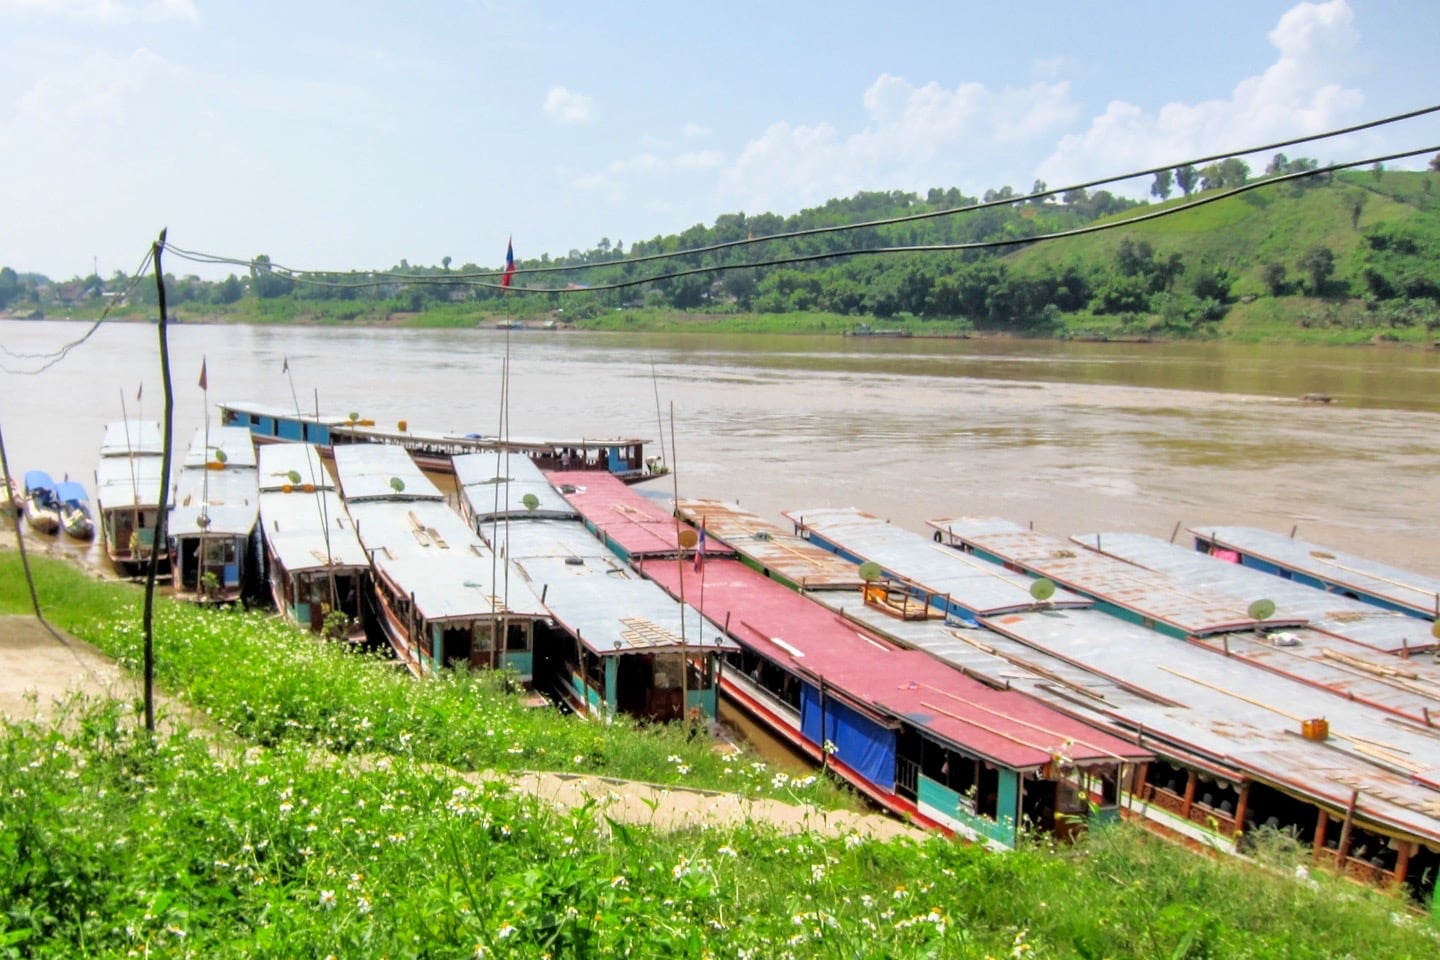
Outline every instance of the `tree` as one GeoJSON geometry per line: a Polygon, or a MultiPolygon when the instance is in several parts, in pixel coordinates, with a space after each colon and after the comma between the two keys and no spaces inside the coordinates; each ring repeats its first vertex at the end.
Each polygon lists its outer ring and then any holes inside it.
{"type": "Polygon", "coordinates": [[[1348,193],[1347,200],[1353,230],[1358,230],[1358,222],[1368,199],[1368,192],[1361,190],[1355,190],[1348,193]]]}
{"type": "Polygon", "coordinates": [[[18,275],[10,266],[0,267],[0,308],[5,308],[13,300],[17,298],[21,290],[18,275]]]}
{"type": "Polygon", "coordinates": [[[1309,249],[1300,259],[1298,266],[1310,277],[1310,293],[1315,296],[1322,296],[1327,288],[1335,267],[1333,251],[1327,246],[1318,245],[1309,249]]]}
{"type": "Polygon", "coordinates": [[[1271,261],[1262,268],[1262,275],[1263,281],[1272,296],[1283,296],[1288,290],[1287,274],[1286,267],[1278,261],[1271,261]]]}
{"type": "Polygon", "coordinates": [[[1434,171],[1440,171],[1440,153],[1438,153],[1429,160],[1429,170],[1434,171]]]}
{"type": "Polygon", "coordinates": [[[442,268],[445,272],[449,272],[452,259],[448,254],[442,258],[442,268]]]}
{"type": "Polygon", "coordinates": [[[240,300],[244,292],[244,288],[237,276],[232,273],[223,281],[217,284],[214,295],[214,302],[221,305],[232,304],[240,300]]]}
{"type": "Polygon", "coordinates": [[[1384,172],[1384,166],[1382,162],[1376,161],[1371,168],[1372,178],[1377,182],[1381,182],[1384,172]]]}
{"type": "Polygon", "coordinates": [[[1166,169],[1157,173],[1149,193],[1163,201],[1171,195],[1173,187],[1173,174],[1171,170],[1166,169]]]}
{"type": "Polygon", "coordinates": [[[1190,195],[1199,181],[1199,173],[1193,165],[1188,164],[1176,168],[1174,174],[1176,182],[1186,197],[1190,195]]]}
{"type": "Polygon", "coordinates": [[[1063,192],[1061,199],[1066,206],[1077,206],[1083,204],[1088,198],[1087,191],[1083,188],[1077,188],[1063,192]]]}

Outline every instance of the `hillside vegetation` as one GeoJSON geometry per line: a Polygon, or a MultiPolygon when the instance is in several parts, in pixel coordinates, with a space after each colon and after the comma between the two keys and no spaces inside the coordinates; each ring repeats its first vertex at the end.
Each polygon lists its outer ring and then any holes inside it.
{"type": "MultiPolygon", "coordinates": [[[[703,325],[723,331],[848,331],[868,324],[912,333],[1001,334],[1042,337],[1211,338],[1337,342],[1385,341],[1431,343],[1440,327],[1440,170],[1315,172],[1315,161],[1276,156],[1258,182],[1238,159],[1155,178],[1155,204],[1140,204],[1102,190],[1020,199],[1009,186],[972,198],[956,190],[862,193],[790,216],[725,214],[715,222],[629,245],[604,238],[591,250],[521,261],[511,289],[501,289],[500,270],[471,264],[422,267],[405,262],[383,271],[301,275],[256,255],[247,274],[214,282],[167,274],[168,307],[180,319],[221,322],[469,326],[511,322],[611,330],[703,325]],[[1225,191],[1248,185],[1255,188],[1219,200],[1225,191]],[[1053,239],[1049,235],[1079,229],[1093,232],[1053,239]],[[1183,197],[1172,197],[1176,181],[1188,188],[1183,197]],[[912,251],[917,245],[966,248],[912,251]]],[[[123,275],[58,282],[0,267],[0,308],[13,315],[154,317],[157,295],[153,281],[132,284],[123,275]]]]}

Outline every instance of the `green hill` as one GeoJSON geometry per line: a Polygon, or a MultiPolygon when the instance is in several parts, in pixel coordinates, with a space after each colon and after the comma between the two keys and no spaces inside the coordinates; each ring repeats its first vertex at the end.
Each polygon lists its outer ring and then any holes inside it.
{"type": "MultiPolygon", "coordinates": [[[[864,192],[791,215],[728,213],[705,225],[625,246],[604,239],[592,250],[520,262],[518,278],[507,294],[499,288],[499,266],[413,266],[405,261],[385,272],[298,274],[275,267],[263,253],[252,259],[247,277],[208,283],[195,277],[166,278],[168,307],[186,319],[265,323],[308,322],[472,326],[494,316],[627,329],[703,325],[716,330],[841,330],[872,322],[916,332],[987,332],[1046,337],[1144,337],[1359,342],[1377,339],[1429,343],[1440,328],[1440,190],[1440,172],[1347,171],[1258,184],[1246,192],[1207,203],[1225,189],[1246,184],[1244,163],[1229,160],[1200,172],[1198,182],[1211,188],[1149,206],[1101,190],[1026,200],[1007,187],[970,198],[956,190],[864,192]],[[1055,233],[1096,228],[1082,235],[1054,238],[1055,233]]],[[[97,313],[126,296],[131,314],[154,316],[154,285],[93,277],[62,283],[0,267],[0,309],[25,315],[97,313]]],[[[1276,157],[1270,168],[1303,173],[1316,163],[1276,157]]]]}

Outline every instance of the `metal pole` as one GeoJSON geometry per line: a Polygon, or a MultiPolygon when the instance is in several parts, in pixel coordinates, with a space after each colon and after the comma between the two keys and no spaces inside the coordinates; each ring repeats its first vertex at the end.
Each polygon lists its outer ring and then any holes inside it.
{"type": "MultiPolygon", "coordinates": [[[[167,231],[163,229],[152,249],[158,296],[158,332],[164,402],[161,473],[156,522],[147,570],[143,616],[144,667],[144,701],[146,730],[154,733],[153,685],[154,680],[153,625],[154,596],[160,550],[168,541],[167,502],[173,443],[173,391],[169,364],[165,286],[161,258],[167,231]]],[[[172,567],[176,559],[171,558],[172,567]]]]}

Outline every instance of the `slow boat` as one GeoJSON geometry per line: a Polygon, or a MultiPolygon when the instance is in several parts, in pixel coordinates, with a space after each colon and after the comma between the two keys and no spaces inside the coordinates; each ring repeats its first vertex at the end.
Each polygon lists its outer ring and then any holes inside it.
{"type": "Polygon", "coordinates": [[[23,508],[26,519],[30,526],[38,532],[48,534],[55,534],[61,529],[61,507],[55,483],[46,472],[39,470],[30,470],[25,473],[23,508]]]}
{"type": "Polygon", "coordinates": [[[323,456],[331,456],[335,447],[358,444],[394,445],[408,452],[422,469],[450,474],[452,457],[466,453],[497,452],[529,457],[543,469],[591,470],[609,473],[631,484],[667,473],[662,457],[645,457],[643,438],[501,438],[474,432],[452,432],[412,429],[407,420],[398,420],[393,428],[381,426],[373,419],[354,414],[344,417],[299,412],[279,406],[247,402],[220,404],[221,424],[249,429],[257,444],[304,441],[318,445],[323,456]]]}
{"type": "MultiPolygon", "coordinates": [[[[163,440],[158,424],[152,421],[126,420],[106,425],[95,475],[96,499],[102,543],[111,561],[120,572],[133,573],[143,564],[148,564],[156,543],[160,501],[165,482],[162,476],[163,440]]],[[[168,562],[168,549],[163,537],[158,545],[160,563],[168,562]]]]}
{"type": "Polygon", "coordinates": [[[174,592],[179,597],[204,603],[228,603],[259,594],[259,555],[255,529],[258,513],[258,483],[255,452],[249,432],[240,428],[198,428],[183,462],[168,523],[174,592]]]}
{"type": "Polygon", "coordinates": [[[451,666],[511,670],[527,685],[532,682],[535,622],[545,619],[545,610],[521,576],[476,535],[404,448],[381,444],[349,444],[335,448],[335,465],[342,496],[362,545],[370,559],[377,619],[399,660],[416,676],[432,676],[451,666]]]}
{"type": "Polygon", "coordinates": [[[656,722],[715,716],[719,656],[736,648],[718,625],[704,619],[692,604],[681,603],[628,566],[584,527],[577,513],[528,457],[470,454],[454,458],[462,512],[486,542],[509,559],[539,597],[551,619],[551,626],[536,625],[534,685],[582,715],[601,718],[621,713],[656,722]]]}
{"type": "Polygon", "coordinates": [[[328,470],[314,445],[298,443],[263,447],[259,451],[259,511],[267,578],[276,608],[286,620],[310,632],[355,643],[365,639],[362,604],[369,587],[369,562],[328,470]]]}

